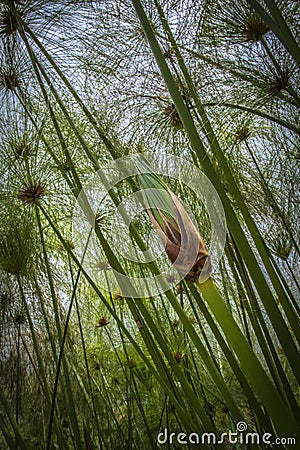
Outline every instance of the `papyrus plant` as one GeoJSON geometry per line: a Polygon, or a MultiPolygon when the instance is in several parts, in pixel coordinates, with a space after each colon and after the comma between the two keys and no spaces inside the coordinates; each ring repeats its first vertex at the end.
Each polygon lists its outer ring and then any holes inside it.
{"type": "MultiPolygon", "coordinates": [[[[131,302],[133,314],[131,318],[118,312],[113,298],[107,298],[87,275],[63,237],[66,231],[57,220],[62,210],[60,200],[54,212],[53,206],[45,207],[42,202],[38,206],[41,218],[39,231],[43,248],[41,263],[45,265],[52,296],[55,302],[58,289],[55,264],[56,260],[50,252],[49,237],[49,226],[78,269],[78,277],[81,273],[85,278],[88,285],[94,289],[103,309],[101,316],[106,317],[108,312],[111,319],[110,326],[115,320],[119,327],[122,344],[126,340],[125,349],[134,348],[136,353],[157,381],[156,394],[161,395],[162,389],[175,406],[177,413],[176,419],[187,429],[200,430],[198,418],[200,417],[204,429],[209,430],[211,425],[203,409],[203,372],[207,373],[219,397],[225,405],[234,428],[236,422],[243,419],[246,414],[232,390],[232,384],[227,383],[226,372],[222,366],[229,364],[231,378],[238,381],[238,388],[242,396],[247,399],[254,416],[256,429],[269,430],[271,420],[277,432],[293,435],[296,429],[295,420],[298,410],[292,391],[282,377],[280,362],[274,359],[278,365],[272,373],[274,380],[270,381],[267,370],[258,361],[262,355],[255,356],[237,325],[238,319],[234,319],[210,277],[197,288],[194,283],[187,283],[186,292],[194,308],[201,311],[199,325],[206,327],[208,342],[202,343],[203,337],[198,326],[190,321],[185,309],[187,305],[183,296],[178,300],[170,289],[161,299],[142,300],[135,305],[131,302]],[[154,315],[152,305],[165,305],[170,316],[176,314],[187,339],[190,339],[197,362],[194,367],[191,363],[183,370],[184,365],[180,360],[179,353],[174,360],[174,354],[170,350],[166,316],[159,311],[154,315]],[[130,320],[140,325],[139,336],[143,336],[144,341],[133,335],[128,327],[130,320]],[[215,355],[215,339],[224,353],[215,355]]],[[[79,84],[68,79],[66,67],[70,61],[69,54],[64,67],[60,52],[53,44],[53,40],[61,39],[62,33],[54,33],[49,22],[39,33],[33,10],[29,16],[23,12],[23,2],[4,1],[7,12],[1,36],[12,37],[21,42],[22,49],[33,69],[30,73],[38,80],[34,87],[43,94],[45,109],[48,113],[47,117],[53,125],[53,134],[57,134],[57,143],[49,131],[43,135],[44,130],[39,130],[39,135],[56,165],[59,166],[59,155],[63,154],[68,163],[68,177],[74,177],[68,186],[75,196],[80,188],[81,166],[68,155],[69,141],[65,142],[69,126],[81,150],[80,159],[81,165],[84,154],[94,168],[98,168],[94,153],[90,153],[92,129],[87,135],[83,135],[76,120],[77,116],[71,108],[72,103],[67,96],[62,95],[61,91],[68,91],[103,143],[104,152],[110,153],[113,158],[118,153],[108,137],[103,131],[97,115],[93,115],[79,84]]],[[[68,411],[68,415],[72,421],[72,441],[57,440],[60,448],[68,448],[70,444],[77,448],[93,447],[88,436],[92,433],[90,424],[97,425],[98,440],[93,434],[93,445],[102,448],[116,448],[116,443],[111,435],[103,435],[104,425],[117,423],[118,442],[127,442],[127,446],[139,448],[150,446],[154,448],[151,440],[139,442],[135,440],[131,431],[135,428],[141,429],[141,422],[136,421],[137,411],[131,408],[137,398],[141,406],[140,390],[134,390],[134,377],[130,374],[130,379],[118,400],[114,403],[113,387],[105,385],[105,377],[110,375],[97,369],[103,380],[97,383],[94,369],[89,375],[87,384],[88,363],[83,370],[78,363],[77,348],[68,353],[68,349],[64,349],[63,339],[59,338],[59,354],[65,353],[68,366],[64,366],[64,375],[60,378],[58,366],[56,377],[65,395],[66,401],[61,405],[55,399],[54,381],[50,378],[43,382],[46,392],[41,401],[47,400],[43,408],[56,410],[57,436],[63,436],[59,421],[62,412],[68,411]],[[68,374],[74,374],[84,394],[85,402],[79,397],[73,377],[67,382],[68,374]],[[103,409],[98,395],[103,393],[102,383],[108,407],[103,409]],[[128,420],[128,435],[126,429],[119,426],[123,417],[128,420]],[[90,406],[93,413],[89,412],[89,417],[82,418],[86,411],[85,404],[90,406]],[[120,406],[124,392],[128,400],[126,413],[126,402],[120,406]],[[74,392],[75,410],[72,403],[72,393],[74,392]],[[103,410],[107,413],[100,417],[98,413],[103,410]]],[[[196,281],[206,270],[205,265],[209,258],[197,228],[192,225],[174,194],[166,189],[166,197],[170,200],[166,211],[162,208],[148,208],[152,222],[164,240],[169,256],[175,267],[180,253],[179,247],[183,247],[182,259],[178,261],[177,268],[184,278],[196,281]],[[181,231],[191,237],[192,242],[185,246],[181,231]],[[195,254],[195,258],[191,258],[189,252],[191,248],[195,254]],[[192,272],[184,273],[189,265],[192,272]]],[[[231,231],[234,236],[235,250],[241,253],[242,262],[240,272],[233,278],[226,275],[228,286],[235,282],[239,275],[244,275],[246,287],[255,298],[260,296],[273,325],[266,319],[266,325],[271,333],[275,330],[288,357],[289,362],[297,374],[298,368],[295,349],[286,322],[278,312],[278,304],[272,300],[273,286],[269,290],[268,285],[245,237],[225,196],[223,198],[231,231]]],[[[171,108],[166,108],[164,114],[172,115],[170,125],[180,125],[183,134],[187,130],[199,162],[210,179],[218,179],[217,175],[209,165],[207,153],[205,147],[197,137],[196,129],[191,127],[180,104],[174,85],[171,108]]],[[[5,397],[7,393],[0,390],[0,401],[5,412],[0,412],[1,425],[9,447],[16,448],[15,444],[10,435],[12,427],[21,448],[29,447],[19,434],[19,428],[27,438],[27,431],[22,424],[17,428],[5,397]],[[9,420],[11,427],[5,425],[9,420]]],[[[77,327],[81,328],[81,314],[87,303],[95,303],[89,297],[81,294],[72,264],[63,274],[62,279],[64,285],[68,276],[74,278],[69,296],[71,309],[73,299],[79,309],[77,327]]],[[[69,336],[68,321],[58,323],[48,334],[50,342],[55,351],[57,344],[57,332],[61,329],[60,334],[69,336]]],[[[210,137],[211,151],[218,151],[213,130],[198,103],[199,114],[202,118],[206,135],[210,137]]],[[[34,203],[38,193],[33,190],[28,197],[28,189],[19,192],[24,203],[34,203]]],[[[264,321],[265,311],[260,302],[253,299],[253,312],[264,321]]],[[[44,429],[46,448],[52,447],[51,419],[44,429]]],[[[47,361],[40,355],[36,346],[36,356],[41,375],[43,364],[47,368],[47,361]]],[[[272,279],[279,301],[283,301],[282,291],[273,274],[272,279]]],[[[297,332],[293,313],[285,302],[288,318],[297,332]]],[[[229,182],[229,186],[237,203],[242,204],[233,184],[229,182]]],[[[145,420],[149,435],[154,435],[151,418],[145,420]]],[[[24,105],[29,120],[33,111],[27,99],[24,105]]],[[[41,6],[40,17],[45,16],[43,6],[48,3],[36,1],[33,6],[41,6]]],[[[72,37],[75,33],[76,17],[70,13],[72,24],[72,37]]],[[[45,114],[42,102],[37,107],[36,116],[45,114]]],[[[7,85],[13,91],[20,91],[15,82],[7,85]]],[[[116,255],[110,254],[110,264],[118,263],[116,255]]],[[[252,341],[257,341],[256,330],[250,329],[252,341]]],[[[84,42],[88,37],[88,33],[82,33],[82,26],[80,23],[80,33],[84,42]]],[[[55,10],[56,24],[60,25],[60,12],[55,10]]],[[[102,6],[107,2],[93,2],[93,9],[102,6]]],[[[252,232],[255,239],[259,241],[257,230],[252,225],[252,232]]],[[[90,2],[73,2],[74,5],[81,5],[89,6],[90,2]]],[[[87,70],[88,78],[93,73],[92,63],[87,70]]],[[[180,57],[175,51],[177,46],[171,45],[173,56],[180,57]]],[[[251,225],[244,210],[245,220],[243,226],[251,225]]],[[[109,245],[103,239],[101,245],[106,247],[109,255],[109,245]]],[[[193,86],[190,82],[186,98],[190,95],[193,86]]],[[[99,41],[99,37],[94,30],[90,34],[95,36],[95,41],[99,41]]],[[[81,333],[83,353],[86,349],[82,333],[81,333]]],[[[126,18],[119,12],[122,22],[126,24],[126,18]]],[[[120,5],[117,1],[108,3],[107,11],[113,3],[120,5]]],[[[30,338],[34,339],[36,332],[32,329],[30,338]]],[[[151,394],[143,406],[149,406],[151,394]]],[[[130,49],[131,43],[126,41],[126,50],[130,49]]],[[[69,3],[60,10],[68,11],[69,3]]],[[[76,43],[71,39],[71,45],[76,49],[76,43]]],[[[109,32],[108,27],[103,27],[105,34],[109,32]]],[[[289,123],[289,128],[293,131],[294,125],[289,123]]],[[[269,354],[267,344],[264,354],[269,354]]],[[[153,1],[153,8],[160,2],[153,1]]],[[[52,310],[45,317],[54,315],[52,310]]],[[[161,151],[158,145],[153,151],[161,151]]],[[[99,9],[99,24],[102,17],[99,9]]],[[[264,255],[263,249],[260,244],[260,252],[264,255]]],[[[122,92],[126,95],[125,89],[122,85],[122,92]]],[[[279,358],[285,365],[285,358],[279,358]]],[[[229,295],[227,305],[232,300],[229,295]]],[[[190,81],[185,73],[186,82],[190,81]]],[[[168,4],[161,2],[164,8],[168,4]]],[[[192,100],[198,100],[196,94],[192,100]]],[[[271,350],[277,352],[277,346],[271,350]]],[[[43,283],[42,289],[47,291],[43,283]]],[[[116,352],[116,360],[120,356],[116,352]]],[[[52,4],[59,5],[60,1],[52,4]]],[[[33,326],[39,325],[34,321],[33,326]]],[[[278,340],[274,339],[275,346],[278,340]]],[[[140,63],[139,57],[135,59],[140,63]]],[[[147,43],[144,38],[145,48],[147,43]]],[[[111,53],[113,59],[113,47],[111,53]]],[[[189,363],[190,353],[187,359],[189,363]]]]}
{"type": "MultiPolygon", "coordinates": [[[[213,313],[217,322],[223,331],[229,343],[237,356],[243,372],[246,378],[255,389],[256,395],[265,406],[277,429],[297,430],[296,421],[297,410],[292,412],[295,406],[294,398],[288,400],[288,405],[283,402],[275,387],[270,380],[267,374],[236,322],[215,285],[209,274],[209,254],[199,233],[181,203],[168,187],[143,159],[137,159],[136,164],[139,171],[139,180],[142,187],[143,199],[147,212],[164,245],[168,257],[178,271],[186,281],[191,281],[197,284],[203,296],[213,313]],[[287,422],[283,423],[282,408],[289,414],[293,424],[287,422]],[[202,271],[207,271],[207,276],[204,282],[199,282],[199,277],[202,271]],[[278,398],[274,403],[274,395],[278,398]]],[[[199,300],[193,287],[191,291],[195,299],[199,300]]]]}
{"type": "Polygon", "coordinates": [[[276,332],[295,376],[299,380],[299,352],[295,341],[300,341],[300,332],[299,323],[292,305],[293,301],[289,297],[276,270],[276,265],[272,259],[247,207],[228,164],[226,157],[219,143],[216,135],[197,92],[190,73],[184,61],[167,21],[160,3],[155,1],[156,6],[159,13],[166,33],[176,55],[178,64],[182,73],[182,77],[201,119],[201,126],[205,131],[206,138],[211,150],[221,165],[233,196],[238,203],[241,212],[244,218],[244,223],[248,227],[272,284],[269,283],[250,244],[249,240],[242,227],[237,214],[224,190],[224,187],[206,150],[205,142],[200,136],[195,125],[191,112],[185,104],[177,83],[163,54],[159,43],[155,35],[141,2],[137,0],[132,0],[133,4],[147,36],[151,48],[174,103],[180,116],[188,137],[199,162],[204,172],[212,182],[219,195],[225,210],[228,228],[234,239],[244,260],[253,283],[276,332]],[[274,293],[275,291],[293,331],[293,337],[290,332],[280,309],[276,303],[274,293]]]}

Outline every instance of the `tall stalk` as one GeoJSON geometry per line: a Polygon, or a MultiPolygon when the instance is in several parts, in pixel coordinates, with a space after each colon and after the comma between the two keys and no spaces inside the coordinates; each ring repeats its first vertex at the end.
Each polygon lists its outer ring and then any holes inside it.
{"type": "MultiPolygon", "coordinates": [[[[250,274],[256,287],[288,359],[296,378],[300,381],[300,360],[298,350],[285,322],[277,306],[270,288],[245,235],[220,181],[207,154],[205,147],[199,136],[191,116],[184,102],[174,79],[169,69],[147,16],[139,0],[133,0],[133,4],[149,41],[152,50],[180,117],[195,152],[204,171],[214,185],[223,204],[229,229],[232,234],[247,265],[250,274]]],[[[274,283],[274,287],[278,294],[296,337],[300,341],[299,324],[285,292],[269,259],[265,244],[260,235],[246,207],[244,205],[242,211],[245,215],[245,219],[265,265],[274,283]]],[[[208,126],[210,131],[210,144],[217,150],[220,161],[233,193],[241,206],[245,204],[229,168],[225,157],[217,143],[211,126],[205,114],[203,120],[203,126],[208,126]]],[[[206,114],[200,103],[199,96],[195,94],[201,113],[206,114]]],[[[175,51],[176,43],[172,41],[175,51]]],[[[185,75],[190,79],[186,69],[185,75]]],[[[180,54],[178,59],[182,61],[180,54]]]]}

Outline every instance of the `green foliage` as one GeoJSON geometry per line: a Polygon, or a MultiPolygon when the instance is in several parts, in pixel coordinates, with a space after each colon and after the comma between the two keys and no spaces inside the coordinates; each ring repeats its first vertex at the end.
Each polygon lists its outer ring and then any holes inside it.
{"type": "MultiPolygon", "coordinates": [[[[0,448],[19,449],[157,449],[157,434],[165,428],[171,433],[235,432],[238,421],[246,421],[249,431],[299,438],[299,274],[299,91],[298,2],[288,1],[202,1],[136,0],[96,2],[55,0],[26,2],[2,0],[0,4],[0,160],[1,198],[0,219],[0,448]],[[168,154],[187,159],[206,174],[217,191],[225,210],[228,228],[225,250],[219,267],[205,283],[197,285],[173,280],[166,254],[160,260],[141,264],[127,260],[113,248],[114,208],[138,189],[159,188],[166,196],[149,196],[157,223],[162,219],[156,210],[163,209],[174,217],[174,207],[166,186],[190,209],[196,220],[199,232],[209,249],[211,229],[208,212],[196,193],[171,177],[149,174],[143,158],[138,159],[139,175],[118,183],[96,208],[84,197],[85,210],[94,218],[95,237],[99,251],[91,271],[85,260],[85,252],[72,234],[73,207],[82,188],[96,171],[105,186],[104,165],[120,157],[148,151],[162,167],[168,154]],[[165,293],[141,299],[127,296],[120,279],[118,288],[110,292],[113,270],[132,277],[166,274],[160,280],[165,293]]],[[[132,220],[130,240],[136,251],[148,251],[148,236],[153,226],[144,211],[132,220]]],[[[168,448],[186,448],[173,442],[168,448]]],[[[146,194],[143,206],[150,207],[146,194]]]]}

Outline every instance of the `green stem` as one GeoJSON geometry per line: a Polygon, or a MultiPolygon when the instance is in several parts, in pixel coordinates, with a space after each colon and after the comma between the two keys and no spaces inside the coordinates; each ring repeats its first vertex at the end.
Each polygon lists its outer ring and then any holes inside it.
{"type": "Polygon", "coordinates": [[[284,435],[291,436],[296,435],[300,437],[300,430],[295,419],[271,382],[262,366],[240,330],[211,279],[208,279],[206,282],[197,284],[203,296],[210,308],[233,350],[236,353],[245,376],[254,387],[259,398],[265,407],[278,432],[284,435]]]}
{"type": "MultiPolygon", "coordinates": [[[[196,127],[179,91],[175,81],[169,69],[147,16],[139,0],[131,0],[135,8],[161,72],[194,150],[197,155],[205,173],[214,185],[224,206],[227,222],[231,232],[234,237],[245,260],[252,278],[284,350],[291,367],[300,383],[300,363],[299,352],[277,305],[272,292],[259,265],[252,249],[239,222],[207,153],[206,149],[198,134],[196,127]]],[[[207,126],[207,135],[214,150],[218,152],[220,163],[231,186],[232,192],[239,204],[243,206],[243,215],[263,260],[265,266],[271,277],[276,290],[295,333],[300,341],[299,325],[295,320],[295,315],[285,292],[269,259],[265,244],[246,207],[243,199],[227,163],[226,159],[218,145],[213,131],[198,97],[196,92],[195,97],[200,111],[203,116],[203,126],[207,126]]],[[[183,66],[187,80],[191,80],[189,75],[183,66]]],[[[176,44],[173,40],[171,45],[176,49],[176,44]]],[[[193,85],[191,84],[192,93],[194,92],[193,85]]],[[[182,60],[179,53],[178,57],[182,60]]]]}
{"type": "MultiPolygon", "coordinates": [[[[131,334],[124,325],[123,321],[119,319],[114,310],[98,288],[96,284],[87,273],[71,250],[59,231],[52,221],[49,215],[42,205],[38,205],[53,230],[72,259],[81,270],[82,273],[85,277],[90,285],[97,294],[109,312],[114,318],[126,337],[133,346],[143,361],[153,374],[165,391],[171,398],[179,414],[184,425],[189,429],[194,427],[194,421],[182,406],[175,393],[176,391],[173,387],[173,382],[169,377],[167,372],[155,345],[153,345],[149,335],[143,326],[140,330],[142,336],[157,368],[157,372],[143,351],[133,338],[131,334]]],[[[133,314],[135,321],[139,321],[139,315],[133,309],[133,314]]]]}

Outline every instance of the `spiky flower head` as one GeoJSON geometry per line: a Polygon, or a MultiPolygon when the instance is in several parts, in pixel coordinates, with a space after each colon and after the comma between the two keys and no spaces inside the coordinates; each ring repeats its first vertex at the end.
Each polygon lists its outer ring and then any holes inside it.
{"type": "Polygon", "coordinates": [[[33,206],[37,204],[40,199],[44,196],[46,189],[44,185],[40,182],[36,182],[29,182],[22,186],[19,191],[17,195],[18,198],[26,205],[33,206]]]}
{"type": "Polygon", "coordinates": [[[280,70],[280,72],[273,77],[267,84],[266,89],[269,94],[273,97],[277,96],[280,92],[288,87],[289,82],[291,75],[290,71],[286,68],[287,69],[280,70]]]}
{"type": "Polygon", "coordinates": [[[246,19],[241,31],[243,36],[244,36],[246,42],[257,42],[261,40],[262,38],[270,29],[266,23],[255,13],[251,13],[246,19]]]}
{"type": "Polygon", "coordinates": [[[104,327],[104,326],[108,325],[110,321],[108,321],[105,317],[101,317],[103,318],[100,318],[96,326],[98,328],[104,327]]]}
{"type": "Polygon", "coordinates": [[[27,159],[35,154],[34,136],[31,135],[31,133],[21,131],[17,128],[11,131],[13,133],[9,138],[7,144],[7,150],[13,155],[17,158],[27,159]]]}
{"type": "Polygon", "coordinates": [[[22,324],[26,323],[26,316],[24,312],[22,311],[17,312],[14,316],[14,320],[18,325],[22,325],[22,324]]]}
{"type": "Polygon", "coordinates": [[[15,34],[18,29],[20,25],[18,18],[18,14],[23,19],[26,14],[26,12],[30,6],[31,2],[23,2],[17,0],[13,1],[10,1],[8,6],[1,5],[0,16],[0,34],[4,37],[9,37],[15,34]]]}
{"type": "Polygon", "coordinates": [[[279,230],[274,230],[271,234],[270,232],[269,240],[269,244],[272,251],[277,257],[283,260],[287,260],[292,250],[292,244],[288,232],[283,229],[277,229],[279,230]]]}
{"type": "Polygon", "coordinates": [[[6,9],[0,13],[0,35],[7,37],[11,36],[13,34],[17,31],[18,27],[18,23],[17,19],[14,14],[11,10],[6,9]]]}
{"type": "Polygon", "coordinates": [[[171,126],[177,130],[179,130],[183,128],[183,125],[179,115],[174,104],[172,103],[171,103],[165,107],[163,111],[167,119],[167,121],[171,126]]]}
{"type": "Polygon", "coordinates": [[[174,353],[173,356],[175,360],[178,364],[181,363],[184,357],[184,355],[179,351],[178,351],[174,353]]]}
{"type": "Polygon", "coordinates": [[[0,90],[13,92],[20,88],[22,85],[22,80],[19,73],[18,72],[14,67],[9,67],[1,69],[0,70],[0,90]]]}
{"type": "Polygon", "coordinates": [[[249,127],[245,126],[241,126],[243,127],[240,127],[236,130],[235,135],[238,142],[240,142],[244,141],[251,135],[251,131],[250,131],[249,127]]]}
{"type": "Polygon", "coordinates": [[[75,246],[75,245],[71,240],[67,239],[65,239],[65,243],[66,243],[70,250],[74,250],[75,246]]]}

